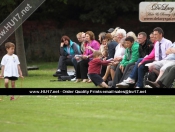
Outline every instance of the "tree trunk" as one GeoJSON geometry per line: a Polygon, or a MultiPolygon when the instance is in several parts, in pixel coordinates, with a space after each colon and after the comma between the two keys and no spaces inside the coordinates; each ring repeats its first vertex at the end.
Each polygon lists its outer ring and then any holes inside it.
{"type": "Polygon", "coordinates": [[[28,76],[27,66],[26,59],[25,48],[24,47],[23,32],[22,25],[20,25],[15,31],[16,46],[16,52],[19,58],[21,70],[22,70],[23,76],[28,76]]]}

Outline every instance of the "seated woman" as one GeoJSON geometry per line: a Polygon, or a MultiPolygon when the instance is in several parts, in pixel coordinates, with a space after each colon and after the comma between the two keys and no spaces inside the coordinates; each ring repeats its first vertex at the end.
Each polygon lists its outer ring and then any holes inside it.
{"type": "Polygon", "coordinates": [[[114,60],[113,61],[115,62],[110,65],[108,65],[104,76],[103,75],[103,79],[105,82],[110,74],[113,81],[114,78],[115,72],[117,66],[123,58],[124,56],[126,46],[125,45],[125,38],[122,38],[119,43],[116,47],[115,51],[114,60]]]}
{"type": "MultiPolygon", "coordinates": [[[[105,59],[108,57],[108,51],[107,40],[105,38],[105,33],[104,36],[100,36],[99,34],[99,40],[101,45],[100,46],[99,50],[102,54],[102,58],[105,59]]],[[[89,49],[93,52],[96,51],[98,51],[89,46],[85,47],[89,49]]],[[[101,33],[100,32],[100,34],[101,34],[101,33]]]]}
{"type": "MultiPolygon", "coordinates": [[[[106,40],[108,53],[106,60],[107,59],[113,58],[115,53],[115,49],[118,44],[115,40],[114,42],[112,36],[110,33],[106,33],[108,34],[105,34],[105,38],[104,39],[106,40]]],[[[107,66],[102,66],[101,73],[102,78],[105,74],[107,66]]]]}
{"type": "Polygon", "coordinates": [[[118,44],[120,41],[119,39],[118,41],[117,32],[120,28],[121,29],[120,27],[116,27],[112,33],[111,31],[111,34],[113,38],[113,40],[117,42],[118,44]]]}
{"type": "Polygon", "coordinates": [[[100,45],[98,41],[95,40],[95,36],[93,32],[91,31],[87,31],[86,33],[86,48],[84,53],[82,56],[82,60],[77,63],[76,78],[77,78],[76,82],[80,82],[83,78],[83,82],[87,82],[88,80],[88,75],[87,77],[88,71],[88,65],[89,61],[91,61],[93,57],[93,51],[88,48],[87,47],[89,47],[89,45],[92,49],[97,50],[99,50],[100,45]]]}
{"type": "Polygon", "coordinates": [[[58,68],[56,72],[53,76],[64,75],[68,75],[67,72],[67,65],[73,65],[75,69],[76,72],[76,65],[75,63],[77,62],[73,61],[73,59],[76,53],[77,54],[81,54],[80,47],[79,45],[74,42],[72,42],[68,36],[62,36],[61,40],[60,49],[60,55],[58,64],[58,68]]]}
{"type": "MultiPolygon", "coordinates": [[[[118,44],[115,48],[115,51],[113,57],[111,58],[115,58],[115,61],[112,67],[109,67],[109,66],[105,69],[105,73],[103,75],[102,73],[104,81],[106,81],[106,80],[109,75],[109,71],[111,74],[111,76],[113,80],[114,74],[114,72],[116,67],[118,63],[118,61],[121,61],[122,60],[121,53],[123,52],[123,56],[122,54],[123,57],[125,50],[124,51],[124,53],[123,50],[124,49],[126,48],[121,48],[123,47],[120,43],[120,47],[118,44]]],[[[117,29],[114,35],[112,36],[116,36],[118,42],[122,41],[121,40],[121,39],[126,37],[126,31],[123,29],[117,29]]],[[[125,40],[123,39],[123,43],[125,40]]],[[[109,56],[108,59],[110,59],[109,56]]]]}

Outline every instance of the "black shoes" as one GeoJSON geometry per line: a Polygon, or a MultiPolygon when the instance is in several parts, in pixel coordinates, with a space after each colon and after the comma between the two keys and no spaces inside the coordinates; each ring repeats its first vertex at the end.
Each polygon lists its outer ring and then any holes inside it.
{"type": "Polygon", "coordinates": [[[145,83],[147,83],[145,84],[151,86],[153,88],[160,88],[160,86],[157,82],[153,82],[148,80],[147,79],[145,83]]]}
{"type": "Polygon", "coordinates": [[[57,71],[52,75],[55,77],[57,77],[62,74],[61,71],[57,71]]]}
{"type": "Polygon", "coordinates": [[[53,75],[54,77],[65,76],[69,76],[66,71],[56,71],[53,75]]]}

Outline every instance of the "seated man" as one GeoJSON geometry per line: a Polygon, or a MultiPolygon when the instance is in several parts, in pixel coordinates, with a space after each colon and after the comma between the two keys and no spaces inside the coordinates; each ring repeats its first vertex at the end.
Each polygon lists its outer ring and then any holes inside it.
{"type": "Polygon", "coordinates": [[[174,75],[175,71],[175,65],[174,65],[167,67],[165,71],[158,81],[157,82],[153,82],[148,80],[146,81],[146,85],[148,85],[152,87],[153,88],[171,88],[175,78],[175,73],[174,75]]]}
{"type": "Polygon", "coordinates": [[[163,74],[167,67],[174,65],[175,65],[175,41],[172,45],[172,47],[167,49],[166,52],[167,55],[163,60],[159,61],[155,61],[150,65],[149,66],[149,70],[152,71],[154,69],[155,72],[157,69],[157,73],[159,73],[158,78],[157,76],[156,82],[158,81],[163,74]]]}
{"type": "Polygon", "coordinates": [[[72,42],[68,36],[62,36],[61,40],[60,49],[60,56],[58,64],[58,68],[55,74],[53,74],[53,76],[64,75],[68,75],[67,72],[67,65],[73,65],[75,70],[76,70],[77,63],[74,58],[75,55],[77,54],[77,55],[81,54],[80,47],[79,45],[74,42],[72,42]]]}

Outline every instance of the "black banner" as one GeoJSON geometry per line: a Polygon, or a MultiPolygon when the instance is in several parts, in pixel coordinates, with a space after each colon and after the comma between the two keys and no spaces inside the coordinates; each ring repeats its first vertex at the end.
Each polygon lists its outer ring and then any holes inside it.
{"type": "Polygon", "coordinates": [[[0,88],[0,95],[175,95],[175,89],[173,88],[165,88],[153,89],[155,88],[149,89],[144,88],[136,89],[124,89],[126,88],[118,89],[120,88],[112,89],[104,89],[96,88],[98,89],[82,88],[0,88]]]}

